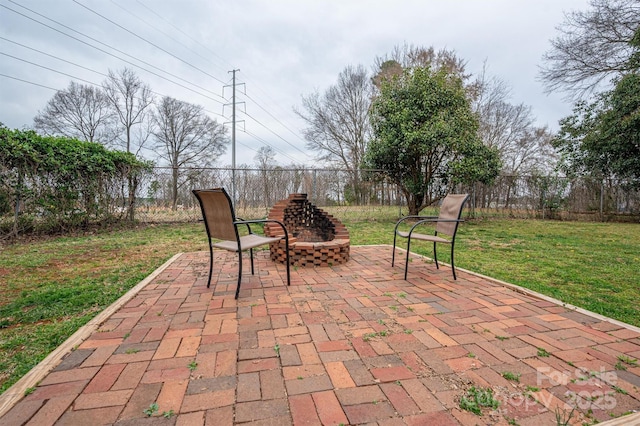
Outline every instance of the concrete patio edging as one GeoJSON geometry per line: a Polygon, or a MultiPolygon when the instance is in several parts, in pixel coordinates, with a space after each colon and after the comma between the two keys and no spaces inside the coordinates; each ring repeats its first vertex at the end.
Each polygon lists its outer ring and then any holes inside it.
{"type": "Polygon", "coordinates": [[[121,307],[130,300],[184,253],[177,253],[126,293],[82,327],[78,330],[44,359],[29,371],[28,373],[15,383],[0,396],[0,418],[10,410],[24,395],[26,390],[33,387],[61,362],[62,358],[74,348],[88,337],[106,320],[121,307]]]}
{"type": "MultiPolygon", "coordinates": [[[[634,331],[640,332],[640,328],[590,311],[558,300],[534,291],[506,282],[477,273],[466,270],[462,268],[456,268],[475,276],[491,281],[527,295],[537,297],[550,302],[555,303],[575,311],[598,319],[603,321],[607,321],[634,331]]],[[[604,426],[627,426],[640,425],[640,413],[634,413],[628,415],[606,421],[598,424],[604,426]]]]}
{"type": "Polygon", "coordinates": [[[497,284],[513,289],[513,290],[529,296],[535,297],[557,304],[566,308],[595,318],[602,321],[606,321],[611,323],[631,330],[640,333],[640,327],[639,327],[611,318],[602,315],[561,301],[526,288],[490,277],[461,268],[456,268],[456,269],[486,280],[491,281],[497,284]]]}
{"type": "MultiPolygon", "coordinates": [[[[526,295],[534,297],[562,306],[566,308],[595,318],[602,321],[606,321],[611,323],[631,330],[640,333],[640,327],[635,326],[582,308],[566,303],[554,298],[520,286],[491,277],[459,267],[457,267],[456,270],[462,271],[468,274],[490,281],[526,295]]],[[[427,256],[413,253],[415,255],[433,261],[433,259],[427,256]]],[[[437,263],[450,267],[451,265],[441,261],[437,263]]],[[[395,248],[406,253],[406,249],[397,247],[395,248]]]]}

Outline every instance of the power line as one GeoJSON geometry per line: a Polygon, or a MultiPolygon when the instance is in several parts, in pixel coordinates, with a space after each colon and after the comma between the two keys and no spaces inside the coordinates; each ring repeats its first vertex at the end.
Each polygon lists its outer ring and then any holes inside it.
{"type": "Polygon", "coordinates": [[[259,151],[243,143],[238,141],[237,143],[250,150],[255,152],[256,154],[260,152],[259,151]]]}
{"type": "MultiPolygon", "coordinates": [[[[193,38],[176,26],[152,9],[147,6],[139,0],[136,1],[150,12],[157,16],[169,24],[175,29],[210,52],[215,55],[215,52],[211,51],[208,47],[202,44],[197,40],[193,38]]],[[[300,135],[294,131],[265,108],[255,99],[254,99],[245,93],[244,95],[254,103],[284,128],[296,137],[300,137],[300,135]]],[[[129,12],[132,15],[153,28],[164,34],[175,42],[180,43],[177,40],[149,24],[137,16],[129,12]]],[[[275,135],[308,157],[308,154],[291,144],[279,135],[275,135]]],[[[196,54],[201,58],[207,60],[203,56],[198,54],[188,47],[184,46],[196,54]]],[[[110,1],[120,7],[113,0],[110,1]]],[[[218,58],[225,62],[223,59],[218,56],[218,58]]],[[[275,134],[276,133],[269,129],[270,131],[275,134]]]]}
{"type": "MultiPolygon", "coordinates": [[[[127,13],[168,38],[177,44],[188,50],[197,56],[207,61],[212,64],[216,65],[210,60],[203,56],[192,48],[156,26],[145,20],[131,11],[120,5],[113,0],[110,0],[113,4],[127,13]]],[[[171,25],[176,28],[172,23],[164,18],[156,12],[139,2],[138,3],[140,4],[150,12],[159,17],[163,20],[171,25]]],[[[181,33],[185,34],[184,32],[181,33]]]]}
{"type": "Polygon", "coordinates": [[[0,54],[29,64],[66,76],[71,78],[77,80],[96,86],[101,87],[101,85],[72,75],[61,71],[56,70],[52,68],[42,65],[20,58],[0,51],[0,54]]]}
{"type": "MultiPolygon", "coordinates": [[[[44,85],[27,80],[2,73],[0,73],[0,76],[33,85],[48,89],[56,92],[60,90],[44,85]]],[[[294,159],[271,145],[258,136],[246,131],[240,130],[243,132],[257,140],[265,145],[270,147],[279,153],[288,158],[295,163],[295,159],[294,159]]],[[[237,144],[238,144],[258,154],[259,151],[237,140],[237,144]]]]}
{"type": "MultiPolygon", "coordinates": [[[[246,128],[243,132],[252,137],[258,141],[271,148],[275,151],[291,160],[291,161],[295,163],[295,159],[279,149],[275,147],[260,137],[250,132],[246,131],[246,128]]],[[[253,150],[257,153],[258,151],[253,150]]]]}
{"type": "MultiPolygon", "coordinates": [[[[192,64],[180,58],[163,48],[110,19],[76,0],[72,0],[77,4],[85,8],[100,17],[106,20],[116,26],[140,39],[171,56],[172,57],[213,78],[221,82],[222,81],[192,64]]],[[[245,112],[245,114],[286,143],[306,156],[309,157],[307,153],[301,150],[296,146],[292,144],[274,131],[266,126],[250,115],[245,112]]],[[[254,100],[256,104],[273,118],[281,124],[282,123],[254,100]]],[[[283,125],[286,128],[293,133],[290,129],[283,125]]]]}
{"type": "Polygon", "coordinates": [[[299,135],[297,134],[292,130],[285,124],[282,122],[269,111],[265,108],[261,106],[258,102],[247,94],[245,92],[245,96],[249,99],[253,101],[257,106],[265,112],[272,118],[275,120],[293,135],[297,137],[299,137],[299,135]]]}
{"type": "MultiPolygon", "coordinates": [[[[284,110],[280,108],[278,104],[274,102],[274,100],[270,97],[268,93],[260,89],[260,86],[253,81],[253,83],[259,91],[260,91],[267,97],[267,101],[271,102],[271,104],[277,108],[282,112],[284,112],[284,110]]],[[[298,138],[300,137],[299,132],[293,130],[288,126],[280,120],[276,119],[280,125],[290,132],[293,135],[298,138]]],[[[247,95],[247,97],[255,102],[262,109],[269,114],[272,115],[268,110],[259,105],[258,101],[252,98],[247,95]]],[[[252,78],[248,78],[248,82],[252,82],[252,78]]],[[[247,75],[244,72],[243,75],[247,75]]]]}
{"type": "MultiPolygon", "coordinates": [[[[310,158],[308,154],[292,144],[285,139],[281,136],[258,120],[254,117],[249,114],[245,110],[243,113],[257,123],[292,147],[300,152],[307,157],[310,158]]],[[[235,106],[236,104],[235,95],[236,80],[235,75],[238,70],[229,71],[233,74],[233,113],[233,117],[232,121],[235,122],[235,113],[236,109],[235,106]]],[[[235,163],[235,146],[232,155],[232,163],[235,163]]],[[[234,134],[232,134],[232,147],[235,140],[234,134]]],[[[267,109],[262,108],[256,101],[256,104],[266,112],[268,113],[267,109]]],[[[235,132],[235,125],[232,129],[233,132],[235,132]]],[[[276,148],[268,144],[274,149],[276,148]]],[[[272,116],[273,118],[277,120],[276,118],[272,116]]],[[[283,152],[282,154],[286,156],[283,152]]]]}
{"type": "Polygon", "coordinates": [[[176,59],[183,63],[204,74],[223,84],[225,84],[223,81],[201,69],[177,56],[143,37],[119,24],[110,19],[94,10],[83,4],[77,0],[73,0],[73,2],[88,10],[93,13],[114,25],[156,48],[176,59]]]}
{"type": "Polygon", "coordinates": [[[249,114],[245,112],[244,113],[245,115],[250,118],[258,124],[289,145],[306,156],[310,157],[307,153],[303,151],[276,133],[261,122],[257,119],[249,114]]]}
{"type": "MultiPolygon", "coordinates": [[[[89,81],[55,69],[30,61],[2,52],[0,54],[29,64],[35,66],[51,71],[58,74],[64,75],[73,79],[81,81],[98,87],[102,87],[102,85],[94,82],[89,81]]],[[[56,89],[37,83],[2,74],[3,76],[27,83],[56,91],[61,89],[56,89]]],[[[87,68],[65,60],[54,55],[49,55],[45,53],[41,52],[36,49],[31,49],[68,63],[87,69],[87,68]]],[[[203,108],[202,110],[211,114],[226,118],[220,114],[203,108]]],[[[152,93],[161,97],[168,96],[151,90],[152,93]]],[[[105,74],[89,69],[91,71],[106,76],[105,74]]],[[[29,48],[27,45],[23,47],[29,48]]],[[[5,38],[1,37],[1,40],[5,38]]]]}
{"type": "Polygon", "coordinates": [[[181,28],[175,25],[164,17],[160,15],[154,10],[145,5],[144,3],[139,0],[135,1],[153,14],[157,16],[161,19],[167,23],[180,33],[206,50],[216,57],[221,61],[227,64],[229,66],[226,68],[232,68],[234,67],[221,57],[219,56],[213,51],[203,44],[198,40],[192,37],[181,29],[181,28]]]}
{"type": "Polygon", "coordinates": [[[52,90],[57,92],[59,90],[41,84],[26,80],[16,77],[0,73],[0,76],[19,81],[33,85],[52,90]]]}
{"type": "Polygon", "coordinates": [[[19,46],[36,52],[41,54],[58,60],[75,66],[92,72],[103,76],[108,77],[108,75],[103,73],[81,65],[75,63],[64,59],[59,57],[25,45],[15,41],[0,36],[0,40],[1,39],[19,46]]]}
{"type": "MultiPolygon", "coordinates": [[[[106,54],[133,66],[178,86],[218,103],[222,104],[223,102],[217,99],[212,98],[191,88],[170,79],[157,73],[100,48],[65,32],[51,26],[47,24],[4,5],[0,3],[0,6],[5,8],[23,17],[33,21],[41,25],[106,54]]],[[[100,41],[39,13],[16,3],[12,0],[7,0],[27,10],[36,15],[44,18],[74,32],[126,56],[167,74],[195,87],[197,87],[223,99],[222,96],[208,90],[159,68],[151,64],[141,60],[120,50],[100,41]]]]}
{"type": "MultiPolygon", "coordinates": [[[[4,5],[0,5],[3,7],[21,16],[72,39],[124,62],[176,85],[199,95],[217,102],[223,103],[219,101],[170,79],[141,66],[131,62],[121,57],[49,25],[41,21],[4,5]]],[[[19,6],[28,11],[97,43],[122,54],[163,72],[189,84],[207,91],[207,90],[176,75],[171,74],[122,51],[63,24],[47,17],[35,11],[18,4],[12,0],[8,1],[19,6]]],[[[67,63],[80,68],[105,76],[105,74],[100,72],[56,56],[8,39],[1,38],[5,40],[25,48],[67,63]]],[[[92,85],[99,86],[98,84],[46,66],[11,55],[2,53],[5,55],[20,61],[49,70],[92,85]]],[[[308,158],[308,154],[287,140],[253,116],[245,112],[248,117],[287,144],[301,153],[308,158]]],[[[276,117],[265,108],[255,99],[247,95],[247,96],[253,103],[290,132],[295,135],[295,132],[285,125],[276,117]]],[[[245,132],[293,161],[294,159],[276,148],[254,134],[249,132],[245,132]]],[[[24,82],[52,90],[56,89],[25,80],[24,82]]],[[[222,115],[203,108],[203,111],[222,117],[222,115]]],[[[147,40],[144,40],[172,56],[170,53],[147,40]]],[[[92,11],[115,25],[112,21],[94,11],[92,11]]],[[[87,9],[89,8],[76,1],[74,2],[87,9]]],[[[11,76],[6,77],[20,81],[22,80],[11,76]]],[[[239,144],[253,150],[240,142],[239,144]]],[[[221,95],[214,94],[223,99],[221,95]]],[[[179,31],[183,34],[188,35],[182,31],[179,31]]],[[[128,31],[139,37],[135,33],[128,31]]],[[[199,43],[202,47],[207,47],[199,43]]]]}

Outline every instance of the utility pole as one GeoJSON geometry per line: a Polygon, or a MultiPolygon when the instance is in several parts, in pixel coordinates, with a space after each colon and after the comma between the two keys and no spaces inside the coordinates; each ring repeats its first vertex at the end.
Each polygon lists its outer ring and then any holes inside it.
{"type": "Polygon", "coordinates": [[[235,208],[236,202],[236,73],[240,69],[235,69],[229,72],[232,73],[232,200],[235,208]]]}
{"type": "MultiPolygon", "coordinates": [[[[227,72],[232,73],[232,84],[230,85],[232,88],[232,119],[231,123],[232,127],[232,133],[231,137],[232,147],[232,191],[231,197],[235,208],[236,202],[236,132],[236,125],[238,122],[236,119],[236,104],[237,106],[236,97],[236,72],[240,71],[239,69],[235,69],[227,72]]],[[[241,86],[245,83],[240,83],[241,86]]],[[[227,85],[223,87],[230,87],[227,85]]],[[[241,119],[240,122],[244,122],[241,119]]]]}

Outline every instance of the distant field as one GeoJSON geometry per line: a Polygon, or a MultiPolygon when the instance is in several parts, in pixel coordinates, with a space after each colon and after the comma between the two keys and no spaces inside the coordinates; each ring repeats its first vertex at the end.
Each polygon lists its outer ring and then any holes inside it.
{"type": "MultiPolygon", "coordinates": [[[[208,249],[202,223],[149,225],[137,229],[71,237],[47,238],[0,247],[0,391],[4,391],[85,323],[176,253],[208,249]]],[[[486,221],[467,221],[460,227],[456,252],[457,266],[528,288],[572,304],[640,327],[640,224],[588,223],[501,219],[486,221]]],[[[392,244],[393,212],[384,211],[375,219],[343,218],[351,234],[352,244],[392,244]]],[[[412,250],[431,257],[431,245],[424,243],[412,244],[412,250]]],[[[448,262],[447,249],[440,251],[442,260],[448,262]]]]}

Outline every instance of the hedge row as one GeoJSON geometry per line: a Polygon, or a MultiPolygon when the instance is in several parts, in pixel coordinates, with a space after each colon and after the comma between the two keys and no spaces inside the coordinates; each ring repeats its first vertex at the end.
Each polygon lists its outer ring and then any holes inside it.
{"type": "Polygon", "coordinates": [[[127,218],[126,211],[131,203],[128,196],[130,185],[150,170],[152,164],[137,160],[132,153],[106,149],[103,145],[62,137],[49,137],[40,135],[33,131],[12,130],[0,125],[0,225],[0,234],[14,234],[37,231],[54,232],[84,227],[92,223],[102,223],[127,218]],[[114,209],[113,205],[122,205],[121,209],[114,209]]]}

